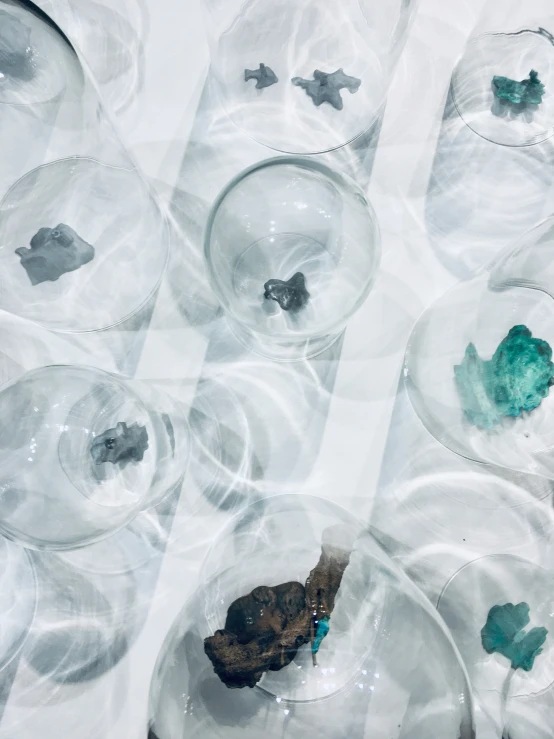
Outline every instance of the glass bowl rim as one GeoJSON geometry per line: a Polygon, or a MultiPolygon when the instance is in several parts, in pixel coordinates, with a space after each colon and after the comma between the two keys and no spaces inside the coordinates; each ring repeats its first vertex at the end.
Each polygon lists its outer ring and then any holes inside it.
{"type": "MultiPolygon", "coordinates": [[[[115,527],[111,527],[94,536],[89,536],[75,543],[61,543],[47,542],[30,537],[5,525],[0,510],[0,535],[26,549],[37,551],[71,551],[83,548],[100,542],[110,537],[125,527],[145,509],[143,504],[147,498],[147,492],[139,503],[135,504],[128,516],[115,527]]],[[[44,370],[57,369],[69,369],[81,371],[91,371],[110,378],[110,381],[116,382],[127,393],[132,394],[134,399],[144,410],[148,416],[149,412],[142,400],[132,389],[126,386],[122,380],[127,378],[103,369],[84,364],[74,364],[54,363],[33,368],[25,372],[17,378],[13,378],[4,383],[0,384],[0,393],[23,378],[36,374],[44,370]]],[[[85,496],[76,488],[77,492],[93,506],[104,507],[92,499],[85,496]]],[[[74,484],[67,478],[70,484],[74,484]]]]}

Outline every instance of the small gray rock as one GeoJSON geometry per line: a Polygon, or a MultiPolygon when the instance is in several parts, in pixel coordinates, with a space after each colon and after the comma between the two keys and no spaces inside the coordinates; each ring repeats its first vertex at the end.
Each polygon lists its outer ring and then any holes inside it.
{"type": "Polygon", "coordinates": [[[268,87],[278,82],[278,79],[273,70],[261,62],[258,70],[253,70],[245,69],[244,76],[245,82],[253,79],[257,79],[256,89],[260,89],[268,87]]]}
{"type": "Polygon", "coordinates": [[[109,463],[126,465],[130,461],[141,462],[148,447],[148,435],[145,427],[135,423],[129,426],[124,422],[118,422],[115,428],[109,429],[95,438],[90,448],[90,452],[95,464],[109,463]]]}
{"type": "Polygon", "coordinates": [[[310,295],[306,288],[305,277],[302,272],[297,272],[287,281],[275,279],[270,280],[264,284],[264,298],[275,300],[283,310],[294,312],[299,310],[308,302],[310,295]]]}
{"type": "Polygon", "coordinates": [[[48,228],[41,228],[30,241],[30,248],[20,247],[14,251],[21,259],[21,264],[25,269],[33,286],[46,281],[57,281],[61,275],[75,270],[91,261],[95,254],[94,248],[78,236],[74,230],[65,224],[60,223],[54,229],[48,228]]]}
{"type": "Polygon", "coordinates": [[[352,94],[358,90],[361,84],[361,80],[357,78],[345,74],[342,68],[332,73],[324,73],[319,70],[315,70],[313,74],[314,80],[308,80],[298,77],[292,78],[292,83],[296,86],[302,87],[313,101],[316,106],[320,106],[324,102],[331,104],[336,110],[343,110],[343,101],[340,92],[341,89],[346,89],[352,94]]]}

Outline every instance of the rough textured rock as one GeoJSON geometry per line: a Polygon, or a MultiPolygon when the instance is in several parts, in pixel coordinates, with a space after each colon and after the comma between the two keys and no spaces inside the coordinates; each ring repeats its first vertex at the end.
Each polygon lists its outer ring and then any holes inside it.
{"type": "Polygon", "coordinates": [[[33,53],[31,46],[31,29],[23,23],[13,14],[0,10],[0,73],[4,76],[22,80],[30,80],[33,75],[33,67],[32,63],[33,53]]]}
{"type": "Polygon", "coordinates": [[[244,76],[245,82],[253,79],[257,80],[256,89],[262,89],[277,83],[278,79],[273,70],[261,62],[258,70],[253,70],[245,69],[244,76]]]}
{"type": "Polygon", "coordinates": [[[307,579],[305,586],[298,582],[290,582],[273,587],[261,586],[254,589],[251,593],[236,600],[229,607],[224,628],[204,640],[204,650],[220,679],[230,688],[254,687],[267,670],[281,670],[294,659],[299,648],[306,643],[311,642],[314,656],[329,629],[329,622],[343,574],[349,561],[351,550],[346,551],[332,542],[324,539],[320,560],[307,579]]]}
{"type": "Polygon", "coordinates": [[[307,80],[299,77],[295,77],[291,80],[294,85],[303,88],[316,106],[320,106],[324,102],[328,103],[338,110],[343,110],[343,101],[340,92],[341,89],[346,89],[352,94],[358,91],[362,80],[345,74],[342,68],[332,73],[324,73],[319,70],[315,70],[313,74],[314,80],[307,80]]]}
{"type": "Polygon", "coordinates": [[[124,422],[118,422],[115,428],[109,429],[96,437],[90,448],[90,452],[95,464],[112,463],[124,466],[131,461],[141,462],[148,447],[148,436],[146,428],[136,423],[129,426],[124,422]]]}
{"type": "Polygon", "coordinates": [[[526,671],[530,671],[534,664],[535,658],[540,654],[548,632],[546,628],[542,627],[533,628],[527,633],[522,630],[530,622],[529,613],[530,609],[527,603],[523,602],[516,605],[509,603],[501,606],[497,605],[490,609],[485,626],[481,630],[482,647],[490,654],[497,652],[508,658],[513,669],[521,668],[526,671]]]}
{"type": "Polygon", "coordinates": [[[57,281],[63,274],[76,270],[89,262],[94,258],[95,252],[94,248],[86,242],[71,228],[65,224],[61,223],[54,228],[41,228],[30,241],[30,248],[21,247],[14,251],[21,258],[21,264],[25,269],[33,286],[46,281],[57,281]]]}
{"type": "Polygon", "coordinates": [[[296,272],[288,281],[284,281],[276,279],[271,279],[264,284],[264,298],[275,300],[283,310],[293,312],[300,310],[308,302],[310,295],[306,288],[305,276],[300,272],[296,272]]]}
{"type": "Polygon", "coordinates": [[[554,376],[554,364],[551,360],[552,356],[552,349],[546,341],[532,337],[531,331],[527,327],[519,325],[512,328],[500,344],[490,361],[481,360],[474,345],[468,344],[462,363],[454,367],[455,379],[464,413],[469,422],[476,426],[487,429],[492,429],[505,417],[519,416],[523,411],[530,411],[536,408],[547,395],[554,376]]]}
{"type": "Polygon", "coordinates": [[[529,78],[521,81],[514,81],[509,78],[500,76],[494,76],[492,82],[495,95],[500,99],[507,100],[515,104],[540,104],[545,91],[545,85],[541,83],[535,70],[530,70],[529,78]]]}

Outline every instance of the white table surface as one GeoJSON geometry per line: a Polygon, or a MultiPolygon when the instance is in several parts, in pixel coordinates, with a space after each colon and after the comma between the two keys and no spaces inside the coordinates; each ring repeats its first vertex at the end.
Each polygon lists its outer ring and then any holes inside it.
{"type": "MultiPolygon", "coordinates": [[[[449,108],[447,98],[452,68],[479,14],[483,0],[422,0],[392,85],[382,125],[364,147],[343,149],[328,157],[335,166],[349,168],[366,189],[379,217],[384,244],[381,271],[372,294],[348,327],[339,351],[301,364],[273,364],[244,353],[229,336],[212,297],[206,296],[199,238],[206,213],[218,190],[243,167],[272,154],[236,130],[212,95],[199,0],[45,0],[42,4],[70,34],[96,72],[113,69],[124,45],[134,62],[115,80],[100,80],[105,96],[115,106],[123,138],[169,208],[182,235],[148,327],[126,326],[106,333],[70,338],[48,333],[6,314],[0,314],[4,376],[50,362],[87,362],[154,382],[187,404],[193,403],[198,382],[218,381],[234,389],[245,404],[248,419],[264,429],[250,439],[264,476],[253,488],[262,493],[301,492],[322,496],[340,503],[376,526],[386,545],[434,601],[447,580],[463,564],[487,552],[514,551],[542,563],[550,561],[550,509],[529,496],[516,516],[486,515],[477,507],[465,542],[457,540],[445,505],[441,518],[413,504],[414,494],[435,484],[439,496],[443,471],[471,483],[478,475],[475,466],[446,451],[426,433],[410,407],[401,383],[403,354],[410,331],[422,310],[445,290],[552,209],[553,182],[531,176],[525,152],[497,147],[476,137],[449,108]],[[524,187],[526,208],[519,218],[509,220],[524,187]],[[467,157],[474,157],[479,166],[466,168],[467,157]],[[525,525],[538,517],[544,526],[525,525]],[[116,35],[105,44],[105,30],[116,35]],[[134,94],[122,98],[130,83],[134,94]]],[[[125,533],[96,552],[63,555],[64,563],[79,574],[70,580],[68,609],[59,615],[60,628],[67,634],[67,662],[84,650],[81,587],[97,586],[127,628],[128,649],[114,659],[115,666],[98,677],[69,684],[56,678],[56,658],[40,677],[24,654],[0,677],[0,739],[146,739],[149,684],[157,655],[170,625],[198,582],[198,569],[211,539],[230,514],[199,504],[195,480],[189,473],[175,511],[148,512],[135,528],[150,532],[141,539],[125,533]],[[91,562],[120,562],[121,550],[134,565],[91,574],[91,562]],[[131,605],[120,604],[126,592],[133,593],[131,605]]],[[[478,739],[500,737],[496,730],[483,724],[478,739]]],[[[97,628],[110,636],[104,612],[97,617],[97,628]]],[[[552,162],[552,143],[540,152],[552,162]]]]}

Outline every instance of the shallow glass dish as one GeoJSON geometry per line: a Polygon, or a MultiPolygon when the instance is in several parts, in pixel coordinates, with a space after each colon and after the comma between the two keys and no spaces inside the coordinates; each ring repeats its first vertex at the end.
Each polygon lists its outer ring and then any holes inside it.
{"type": "Polygon", "coordinates": [[[396,64],[405,42],[408,28],[416,7],[416,0],[390,0],[386,3],[370,0],[281,0],[276,4],[255,0],[203,0],[213,79],[226,111],[237,126],[254,139],[269,147],[286,153],[309,154],[331,150],[350,142],[370,127],[382,109],[396,64]],[[314,72],[333,73],[340,69],[357,81],[352,92],[345,88],[340,91],[341,103],[320,102],[317,107],[305,90],[292,81],[298,78],[314,81],[314,72]],[[261,80],[247,74],[260,69],[262,63],[267,70],[261,80]]]}
{"type": "Polygon", "coordinates": [[[264,161],[242,172],[221,193],[212,207],[204,237],[205,256],[212,286],[226,313],[232,331],[246,347],[261,355],[280,361],[306,359],[327,349],[341,334],[350,318],[367,298],[375,279],[380,261],[380,232],[373,208],[358,185],[348,178],[313,160],[284,157],[264,161]],[[291,288],[289,305],[280,295],[271,285],[276,282],[288,282],[291,288]]]}
{"type": "Polygon", "coordinates": [[[182,739],[195,736],[255,739],[292,736],[307,730],[327,739],[343,736],[375,737],[469,739],[473,736],[472,702],[465,672],[457,651],[437,613],[404,574],[398,570],[358,521],[340,507],[321,499],[299,495],[283,495],[254,503],[221,532],[205,562],[201,586],[177,619],[164,643],[153,678],[150,697],[151,735],[163,739],[182,739]],[[323,547],[329,557],[352,549],[331,613],[328,635],[321,641],[316,661],[308,644],[300,647],[292,661],[281,669],[265,672],[255,687],[229,689],[215,673],[203,647],[204,639],[223,627],[229,605],[262,584],[273,587],[280,583],[304,582],[319,558],[323,547]],[[207,583],[203,577],[216,573],[207,583]]]}
{"type": "Polygon", "coordinates": [[[142,510],[160,501],[184,476],[188,458],[188,434],[186,422],[169,399],[156,401],[152,390],[132,381],[89,367],[58,365],[33,370],[0,389],[0,415],[4,419],[0,433],[0,533],[31,548],[44,549],[72,549],[103,539],[130,522],[142,510]]]}

